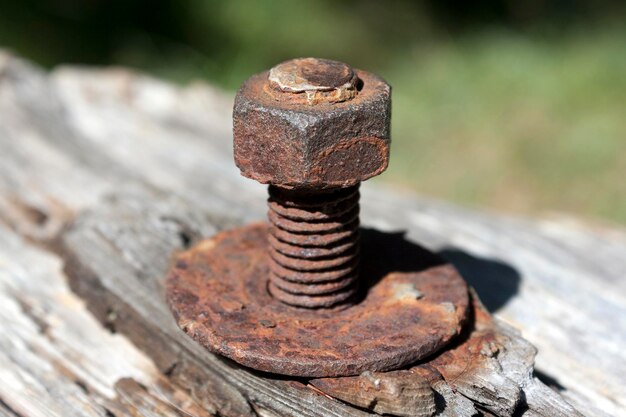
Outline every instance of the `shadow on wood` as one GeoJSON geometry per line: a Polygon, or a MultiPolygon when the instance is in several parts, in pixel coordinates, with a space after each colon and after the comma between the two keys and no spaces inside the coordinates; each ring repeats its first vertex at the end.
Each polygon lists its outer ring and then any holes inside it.
{"type": "Polygon", "coordinates": [[[475,289],[481,301],[490,313],[496,312],[505,305],[511,299],[515,297],[520,285],[520,275],[516,269],[509,265],[503,262],[491,259],[477,257],[458,249],[450,248],[446,248],[438,252],[442,257],[450,261],[459,271],[468,284],[475,289]]]}

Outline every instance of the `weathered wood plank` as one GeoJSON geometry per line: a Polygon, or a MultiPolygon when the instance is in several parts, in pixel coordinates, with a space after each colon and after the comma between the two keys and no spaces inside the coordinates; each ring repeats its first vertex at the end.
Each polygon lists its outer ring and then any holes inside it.
{"type": "Polygon", "coordinates": [[[0,226],[0,399],[0,415],[29,417],[34,416],[52,417],[130,415],[137,413],[144,415],[177,416],[180,410],[199,416],[210,416],[185,393],[163,378],[150,360],[121,335],[112,333],[100,325],[86,309],[82,300],[71,292],[62,273],[62,261],[57,257],[31,245],[4,227],[0,226]]]}
{"type": "MultiPolygon", "coordinates": [[[[264,217],[264,189],[239,177],[231,162],[229,98],[203,85],[180,88],[122,70],[58,69],[51,76],[0,52],[0,220],[21,235],[42,243],[50,240],[84,208],[100,206],[102,195],[129,188],[128,199],[150,199],[136,204],[158,214],[158,204],[183,208],[184,224],[196,225],[182,234],[210,234],[215,226],[264,217]]],[[[363,189],[363,222],[388,231],[406,231],[407,237],[442,253],[458,265],[493,312],[522,331],[524,336],[539,348],[537,368],[562,387],[562,394],[587,415],[618,415],[626,412],[626,354],[621,347],[626,346],[626,259],[626,234],[622,231],[606,231],[555,221],[534,222],[481,214],[440,203],[382,190],[368,184],[363,189]]],[[[168,240],[152,252],[160,256],[182,242],[174,231],[180,226],[176,218],[157,221],[157,226],[172,230],[158,234],[168,240]]],[[[119,272],[133,274],[155,258],[132,255],[119,272]]],[[[191,379],[195,369],[164,368],[167,357],[154,359],[161,368],[191,379]]],[[[532,401],[550,401],[543,391],[530,386],[527,394],[532,401]]],[[[132,227],[125,232],[126,246],[132,250],[135,236],[132,227]]],[[[122,326],[124,321],[112,313],[105,316],[122,326]]],[[[140,336],[149,340],[154,329],[140,336]]],[[[245,409],[247,401],[234,402],[245,409]]],[[[258,412],[264,407],[251,402],[258,412]]]]}
{"type": "MultiPolygon", "coordinates": [[[[197,381],[189,380],[190,373],[211,387],[202,396],[214,397],[211,402],[228,401],[217,408],[222,414],[233,413],[232,403],[240,402],[243,409],[247,401],[280,415],[299,416],[364,415],[357,410],[328,399],[300,383],[250,372],[225,359],[204,351],[177,328],[163,299],[163,282],[171,254],[192,243],[191,237],[212,234],[224,225],[223,221],[178,198],[130,194],[104,200],[98,207],[81,215],[62,239],[62,252],[66,261],[66,270],[72,279],[73,288],[90,302],[89,306],[101,320],[127,336],[156,360],[157,365],[175,381],[189,389],[197,387],[197,381]]],[[[464,355],[456,359],[461,368],[434,362],[427,367],[438,369],[451,390],[448,401],[455,404],[461,403],[460,396],[471,400],[467,412],[454,412],[452,406],[442,405],[442,416],[454,417],[474,414],[479,410],[488,410],[497,416],[511,416],[517,410],[524,415],[573,417],[579,415],[556,394],[544,387],[531,376],[535,349],[506,325],[496,325],[498,355],[483,356],[469,368],[464,355]],[[521,397],[528,385],[539,398],[546,396],[555,400],[529,404],[521,397]]],[[[407,416],[429,416],[431,408],[418,407],[412,400],[413,395],[420,396],[420,391],[392,377],[381,387],[379,382],[370,388],[375,395],[368,400],[350,393],[359,390],[368,380],[368,376],[357,378],[311,381],[312,385],[347,402],[384,413],[407,416]],[[404,397],[398,397],[396,403],[384,402],[385,390],[403,393],[404,397]]],[[[373,378],[385,380],[384,373],[373,378]]],[[[427,401],[423,396],[419,403],[427,401]]]]}
{"type": "Polygon", "coordinates": [[[626,243],[623,232],[586,229],[577,223],[549,220],[536,222],[468,212],[461,217],[456,209],[434,203],[426,205],[406,200],[404,206],[396,195],[390,199],[372,198],[364,208],[364,218],[385,219],[374,223],[386,230],[407,230],[409,236],[440,252],[457,266],[496,315],[523,331],[523,335],[539,349],[536,368],[556,381],[560,387],[568,389],[563,394],[587,415],[618,415],[624,412],[626,405],[626,353],[618,346],[626,346],[626,295],[623,278],[626,274],[626,243]],[[392,203],[394,208],[394,217],[384,217],[392,203]],[[589,408],[593,403],[598,409],[589,408]]]}
{"type": "Polygon", "coordinates": [[[1,404],[0,402],[0,417],[20,417],[4,404],[1,404]]]}

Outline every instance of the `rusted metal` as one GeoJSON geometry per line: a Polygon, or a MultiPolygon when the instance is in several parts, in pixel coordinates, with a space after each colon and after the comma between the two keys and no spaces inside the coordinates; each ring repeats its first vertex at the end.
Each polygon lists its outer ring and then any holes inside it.
{"type": "Polygon", "coordinates": [[[290,305],[312,308],[327,307],[350,302],[356,294],[358,281],[359,232],[357,227],[345,228],[346,225],[358,223],[358,186],[335,190],[325,190],[315,193],[284,189],[270,186],[269,217],[271,226],[268,238],[269,244],[270,277],[269,290],[274,297],[290,305]],[[302,243],[302,235],[325,237],[326,243],[319,238],[315,244],[302,243]]]}
{"type": "Polygon", "coordinates": [[[432,395],[434,390],[445,381],[454,389],[461,381],[484,377],[484,373],[491,368],[490,361],[505,349],[507,336],[499,331],[492,317],[481,304],[476,295],[473,293],[464,332],[449,347],[440,353],[403,370],[386,372],[367,372],[358,376],[348,377],[315,379],[308,381],[311,386],[328,395],[357,406],[375,411],[381,414],[390,414],[400,416],[432,416],[435,412],[443,413],[442,403],[437,407],[436,402],[432,395]]]}
{"type": "Polygon", "coordinates": [[[323,103],[335,103],[352,99],[356,96],[359,79],[351,67],[343,63],[335,61],[313,58],[304,58],[284,62],[271,69],[269,73],[269,87],[281,92],[304,93],[290,97],[288,99],[302,101],[303,98],[307,104],[312,105],[323,103]]]}
{"type": "Polygon", "coordinates": [[[353,302],[357,291],[359,246],[358,241],[358,182],[384,171],[388,163],[389,147],[390,87],[378,78],[339,62],[312,58],[305,58],[283,62],[260,76],[254,76],[244,84],[237,95],[234,111],[234,148],[235,160],[245,176],[271,184],[268,217],[272,227],[269,234],[270,270],[269,290],[275,298],[294,306],[312,308],[326,308],[353,302]]]}
{"type": "Polygon", "coordinates": [[[179,255],[167,281],[167,298],[180,326],[202,345],[249,367],[274,373],[312,377],[354,375],[362,372],[398,369],[442,349],[462,328],[468,304],[467,286],[454,268],[428,252],[380,234],[377,239],[364,239],[359,224],[359,182],[382,172],[389,164],[390,88],[381,78],[334,61],[307,58],[283,62],[268,72],[250,77],[237,93],[234,110],[234,158],[243,175],[269,185],[269,224],[252,225],[222,233],[179,255]]]}
{"type": "Polygon", "coordinates": [[[340,102],[319,101],[310,105],[307,96],[325,86],[332,93],[342,86],[336,85],[343,80],[345,63],[339,66],[323,65],[323,77],[312,77],[314,70],[297,72],[298,65],[303,60],[296,60],[290,64],[295,74],[294,78],[308,77],[293,91],[284,91],[271,85],[266,72],[253,76],[244,83],[236,96],[233,114],[235,161],[243,175],[263,183],[288,188],[326,189],[353,186],[384,171],[388,165],[390,137],[390,86],[373,74],[358,70],[352,70],[356,77],[354,98],[340,102]],[[313,90],[303,88],[304,84],[317,84],[313,90]],[[338,75],[332,75],[332,69],[338,70],[338,75]]]}
{"type": "Polygon", "coordinates": [[[352,306],[317,310],[294,308],[275,298],[267,289],[270,272],[267,244],[268,224],[261,223],[219,233],[178,256],[167,280],[167,294],[169,303],[181,328],[205,347],[251,368],[269,372],[295,376],[318,377],[356,375],[362,372],[392,370],[410,364],[439,350],[461,331],[468,307],[467,286],[454,268],[429,252],[405,241],[401,238],[367,230],[362,231],[362,278],[367,280],[357,295],[358,303],[352,306]]]}

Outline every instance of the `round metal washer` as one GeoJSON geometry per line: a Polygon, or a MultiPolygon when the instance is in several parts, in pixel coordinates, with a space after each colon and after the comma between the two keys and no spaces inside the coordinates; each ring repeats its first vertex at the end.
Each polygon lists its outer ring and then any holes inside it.
{"type": "Polygon", "coordinates": [[[168,275],[166,289],[168,302],[180,327],[204,347],[250,368],[278,374],[306,377],[331,377],[357,375],[364,371],[383,371],[397,369],[437,352],[459,333],[467,314],[469,300],[467,286],[454,267],[422,248],[406,241],[399,235],[391,235],[366,230],[362,231],[363,257],[361,267],[363,291],[356,305],[330,310],[309,310],[290,307],[272,298],[268,291],[267,224],[253,224],[237,229],[223,232],[178,255],[168,275]]]}

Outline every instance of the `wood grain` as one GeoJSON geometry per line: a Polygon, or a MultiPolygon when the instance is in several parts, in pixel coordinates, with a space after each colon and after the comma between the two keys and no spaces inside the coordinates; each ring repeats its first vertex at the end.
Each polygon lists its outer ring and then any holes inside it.
{"type": "MultiPolygon", "coordinates": [[[[253,373],[199,349],[178,331],[163,305],[160,282],[172,251],[214,231],[264,217],[265,189],[240,177],[233,164],[230,148],[230,97],[203,84],[178,87],[122,69],[60,68],[48,74],[8,54],[0,52],[0,294],[1,300],[0,415],[177,415],[176,406],[195,416],[218,412],[223,415],[368,415],[364,411],[329,398],[301,381],[290,381],[253,373]],[[74,289],[89,300],[88,307],[68,290],[63,270],[70,272],[74,289]],[[54,252],[62,247],[64,259],[54,252]],[[61,243],[58,236],[69,228],[61,243]],[[98,322],[86,310],[94,312],[98,322]]],[[[366,184],[363,188],[363,220],[366,225],[424,244],[454,262],[496,316],[518,329],[539,351],[535,364],[541,380],[561,391],[558,395],[536,379],[504,374],[504,378],[529,381],[523,390],[528,408],[519,415],[569,415],[563,397],[587,416],[626,415],[626,281],[626,232],[593,227],[560,218],[534,221],[472,211],[366,184]]],[[[512,407],[485,409],[486,399],[479,405],[449,384],[439,383],[435,391],[448,404],[444,415],[503,414],[512,407]]],[[[503,369],[521,369],[520,365],[508,364],[503,369]]]]}
{"type": "Polygon", "coordinates": [[[189,395],[162,376],[149,358],[135,347],[124,337],[102,327],[86,309],[83,301],[71,292],[62,271],[63,262],[55,255],[33,246],[11,231],[0,226],[0,321],[2,328],[0,336],[0,408],[6,415],[31,416],[87,416],[132,415],[136,413],[143,415],[177,416],[180,410],[199,416],[213,415],[194,402],[189,395]]]}

